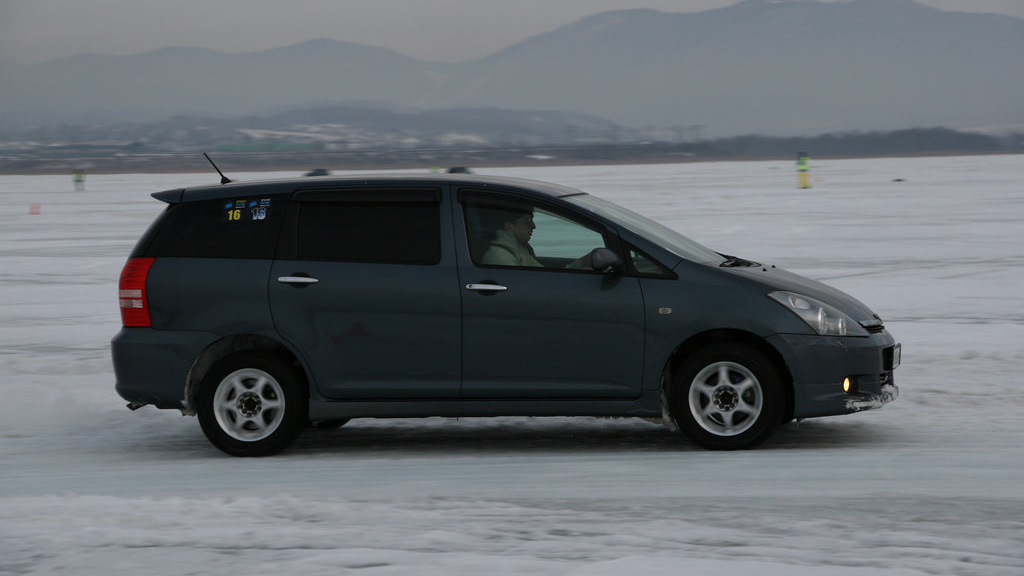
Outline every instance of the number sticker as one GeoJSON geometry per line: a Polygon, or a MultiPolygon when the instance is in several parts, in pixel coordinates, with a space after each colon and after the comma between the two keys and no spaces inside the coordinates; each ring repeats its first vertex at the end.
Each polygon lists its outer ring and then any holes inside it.
{"type": "Polygon", "coordinates": [[[244,220],[259,221],[263,221],[267,219],[271,202],[271,198],[264,198],[260,199],[241,199],[226,202],[223,207],[227,222],[240,222],[244,220]]]}

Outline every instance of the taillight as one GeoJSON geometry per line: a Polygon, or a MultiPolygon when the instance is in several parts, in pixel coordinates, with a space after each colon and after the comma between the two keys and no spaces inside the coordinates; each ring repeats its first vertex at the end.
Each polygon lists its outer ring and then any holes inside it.
{"type": "Polygon", "coordinates": [[[148,274],[155,258],[131,258],[125,265],[121,273],[119,284],[119,299],[123,327],[149,327],[151,324],[146,287],[148,274]]]}

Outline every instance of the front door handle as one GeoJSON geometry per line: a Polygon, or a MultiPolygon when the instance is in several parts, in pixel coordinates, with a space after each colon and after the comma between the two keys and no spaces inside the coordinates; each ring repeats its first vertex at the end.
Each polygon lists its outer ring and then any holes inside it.
{"type": "Polygon", "coordinates": [[[280,283],[303,285],[314,284],[319,282],[319,279],[307,276],[282,276],[277,279],[280,283]]]}
{"type": "Polygon", "coordinates": [[[504,291],[508,289],[506,286],[495,284],[477,283],[472,284],[467,284],[466,289],[475,291],[490,292],[495,292],[504,291]]]}

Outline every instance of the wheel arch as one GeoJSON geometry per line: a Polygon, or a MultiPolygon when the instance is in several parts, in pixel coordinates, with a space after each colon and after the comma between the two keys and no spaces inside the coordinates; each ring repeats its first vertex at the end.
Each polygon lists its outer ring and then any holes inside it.
{"type": "Polygon", "coordinates": [[[712,344],[731,342],[747,345],[764,354],[770,359],[782,380],[785,393],[782,422],[787,422],[792,419],[794,406],[793,378],[788,366],[780,352],[773,346],[758,335],[739,329],[722,328],[705,331],[694,335],[685,340],[673,351],[665,365],[661,379],[663,412],[667,414],[665,405],[667,388],[673,381],[675,375],[683,361],[698,350],[712,344]]]}
{"type": "Polygon", "coordinates": [[[281,343],[269,337],[256,334],[238,334],[224,337],[207,346],[196,358],[191,367],[186,378],[184,394],[185,408],[183,412],[191,415],[195,414],[200,385],[211,368],[220,360],[233,353],[247,351],[259,352],[280,357],[294,364],[304,380],[308,396],[309,376],[304,367],[295,353],[281,343]]]}

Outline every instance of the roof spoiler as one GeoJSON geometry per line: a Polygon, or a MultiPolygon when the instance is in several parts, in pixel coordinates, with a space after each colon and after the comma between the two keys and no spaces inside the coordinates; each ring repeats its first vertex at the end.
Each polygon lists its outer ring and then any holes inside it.
{"type": "MultiPolygon", "coordinates": [[[[178,204],[182,202],[185,188],[152,193],[151,197],[169,204],[178,204]]],[[[203,152],[203,155],[209,162],[221,177],[221,185],[233,182],[227,178],[206,152],[203,152]]]]}
{"type": "Polygon", "coordinates": [[[151,196],[156,199],[169,204],[178,204],[182,202],[185,189],[183,187],[178,189],[170,190],[153,193],[151,196]]]}

